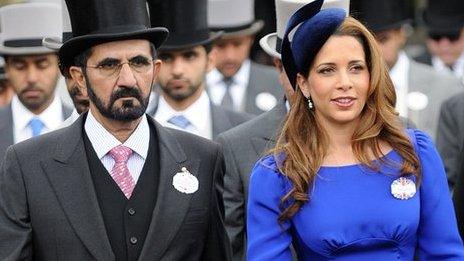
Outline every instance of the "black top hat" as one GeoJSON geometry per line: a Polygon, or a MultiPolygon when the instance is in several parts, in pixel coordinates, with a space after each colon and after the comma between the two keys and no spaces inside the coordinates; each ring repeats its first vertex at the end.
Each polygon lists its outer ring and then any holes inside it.
{"type": "Polygon", "coordinates": [[[429,31],[429,32],[438,34],[445,33],[443,34],[452,33],[459,33],[464,25],[464,0],[429,0],[426,8],[423,14],[423,19],[429,31]]]}
{"type": "Polygon", "coordinates": [[[368,28],[375,32],[398,28],[411,21],[407,16],[408,4],[406,0],[351,0],[350,5],[350,15],[362,22],[368,28]]]}
{"type": "Polygon", "coordinates": [[[145,39],[152,42],[158,49],[168,36],[168,29],[159,27],[150,29],[150,25],[145,0],[66,0],[66,4],[69,12],[73,36],[68,41],[64,42],[59,51],[60,62],[65,64],[72,63],[74,57],[90,47],[107,42],[132,39],[145,39]]]}
{"type": "Polygon", "coordinates": [[[162,47],[163,50],[183,49],[195,46],[208,44],[217,38],[221,36],[222,32],[213,33],[208,29],[207,20],[207,5],[206,0],[191,0],[187,1],[181,0],[147,0],[149,8],[151,23],[152,27],[160,26],[168,28],[170,32],[170,35],[166,42],[162,47]]]}

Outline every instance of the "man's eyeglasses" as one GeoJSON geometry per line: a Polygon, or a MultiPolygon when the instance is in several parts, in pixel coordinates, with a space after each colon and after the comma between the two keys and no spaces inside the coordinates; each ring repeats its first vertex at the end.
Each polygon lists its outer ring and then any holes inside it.
{"type": "Polygon", "coordinates": [[[86,68],[90,68],[97,69],[102,76],[109,77],[118,76],[124,64],[128,64],[131,69],[134,73],[145,73],[149,71],[153,67],[153,63],[154,59],[148,59],[141,56],[137,56],[126,62],[121,62],[118,60],[109,58],[104,60],[97,65],[93,66],[87,65],[86,68]]]}
{"type": "Polygon", "coordinates": [[[445,33],[447,34],[439,33],[429,33],[429,38],[433,39],[435,41],[439,41],[444,38],[445,38],[452,42],[456,41],[460,38],[460,34],[459,32],[457,33],[445,33]]]}

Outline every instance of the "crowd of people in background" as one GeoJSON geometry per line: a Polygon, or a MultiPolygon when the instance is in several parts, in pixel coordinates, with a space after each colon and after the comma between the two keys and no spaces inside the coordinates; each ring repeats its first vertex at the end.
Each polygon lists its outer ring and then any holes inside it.
{"type": "Polygon", "coordinates": [[[464,96],[464,1],[458,0],[134,0],[6,0],[0,2],[0,259],[77,260],[293,260],[319,260],[342,258],[391,260],[398,257],[408,260],[464,260],[464,96]]]}

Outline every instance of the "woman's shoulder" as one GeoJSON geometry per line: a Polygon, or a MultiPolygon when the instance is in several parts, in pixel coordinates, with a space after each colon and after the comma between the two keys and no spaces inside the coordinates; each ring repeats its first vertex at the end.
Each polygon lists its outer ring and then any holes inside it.
{"type": "Polygon", "coordinates": [[[421,154],[428,153],[431,151],[435,151],[435,146],[430,136],[426,133],[420,130],[416,129],[408,129],[406,130],[411,141],[417,154],[420,156],[421,154]]]}
{"type": "Polygon", "coordinates": [[[251,174],[251,178],[253,182],[263,183],[264,182],[275,182],[279,180],[282,182],[287,179],[280,171],[279,166],[281,166],[285,157],[282,153],[276,155],[272,154],[263,157],[256,162],[251,174]]]}

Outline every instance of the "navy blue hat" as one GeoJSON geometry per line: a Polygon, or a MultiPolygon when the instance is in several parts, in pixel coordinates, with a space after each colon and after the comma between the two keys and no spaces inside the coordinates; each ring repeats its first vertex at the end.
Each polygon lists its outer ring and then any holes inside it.
{"type": "Polygon", "coordinates": [[[307,71],[311,63],[319,51],[328,39],[337,29],[345,19],[346,15],[345,10],[338,8],[330,8],[321,10],[324,0],[316,0],[304,6],[295,12],[290,19],[287,25],[282,44],[282,62],[288,77],[295,90],[297,73],[303,73],[307,71]],[[294,31],[292,41],[289,40],[289,34],[294,31]],[[294,30],[297,26],[298,28],[294,30]]]}

